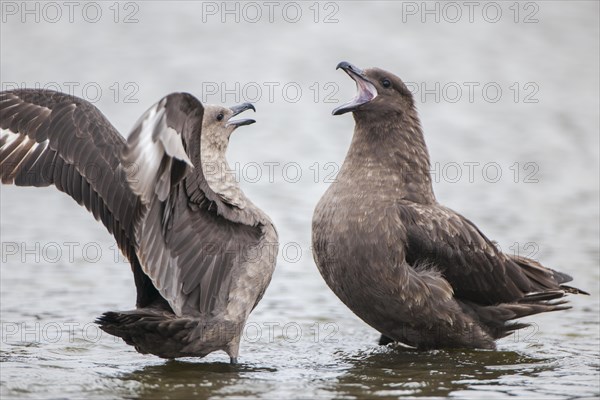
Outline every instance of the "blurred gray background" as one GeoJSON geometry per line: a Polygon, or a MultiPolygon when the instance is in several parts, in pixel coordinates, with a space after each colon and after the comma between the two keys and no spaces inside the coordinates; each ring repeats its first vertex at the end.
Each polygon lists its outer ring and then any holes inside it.
{"type": "Polygon", "coordinates": [[[171,91],[188,91],[206,103],[233,104],[248,101],[255,103],[257,124],[236,131],[227,156],[248,196],[272,217],[280,233],[281,251],[272,284],[251,318],[241,353],[242,367],[228,368],[224,354],[173,363],[138,354],[123,343],[100,333],[91,322],[102,311],[133,308],[135,291],[128,265],[117,257],[113,238],[80,207],[54,188],[38,189],[1,186],[1,395],[8,398],[85,397],[246,397],[250,398],[447,396],[470,397],[487,394],[565,398],[598,396],[599,194],[599,2],[592,1],[478,2],[395,2],[391,1],[255,2],[23,2],[1,1],[0,76],[3,91],[17,87],[44,87],[74,94],[93,102],[124,136],[147,108],[171,91]],[[342,163],[354,129],[351,116],[332,117],[331,109],[355,96],[355,84],[334,66],[343,59],[362,67],[377,66],[397,74],[414,90],[433,164],[434,188],[439,201],[471,219],[506,252],[518,252],[575,276],[574,284],[593,296],[572,298],[573,310],[530,318],[533,328],[499,342],[499,352],[439,352],[420,354],[376,346],[377,333],[353,315],[325,286],[311,258],[310,225],[313,208],[342,163]]]}

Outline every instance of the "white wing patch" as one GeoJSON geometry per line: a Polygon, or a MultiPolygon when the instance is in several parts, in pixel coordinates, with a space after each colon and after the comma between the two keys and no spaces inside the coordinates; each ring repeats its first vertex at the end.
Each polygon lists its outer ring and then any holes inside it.
{"type": "Polygon", "coordinates": [[[168,195],[171,185],[171,169],[174,158],[194,167],[184,148],[181,134],[174,129],[167,126],[165,109],[166,99],[162,100],[150,108],[137,122],[127,141],[127,147],[123,156],[123,166],[126,170],[127,180],[133,192],[141,198],[144,204],[149,204],[153,196],[157,195],[162,202],[168,195]]]}
{"type": "Polygon", "coordinates": [[[5,153],[9,146],[10,148],[11,143],[21,136],[9,130],[1,129],[0,130],[0,143],[2,144],[0,148],[0,152],[4,158],[4,151],[5,153]]]}
{"type": "Polygon", "coordinates": [[[9,130],[0,129],[0,163],[2,166],[2,171],[0,171],[2,178],[2,183],[6,184],[10,184],[14,183],[15,176],[21,170],[20,166],[27,162],[32,167],[42,155],[48,146],[49,141],[47,139],[39,143],[23,134],[15,133],[9,130]],[[35,157],[35,159],[30,158],[35,157]]]}

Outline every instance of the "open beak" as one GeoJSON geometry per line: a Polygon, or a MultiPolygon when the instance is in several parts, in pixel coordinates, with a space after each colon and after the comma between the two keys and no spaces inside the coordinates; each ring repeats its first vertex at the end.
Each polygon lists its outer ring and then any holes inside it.
{"type": "Polygon", "coordinates": [[[374,99],[378,94],[376,88],[369,80],[361,69],[345,61],[339,63],[335,69],[343,69],[356,83],[358,92],[355,98],[348,102],[336,108],[332,111],[332,115],[340,115],[357,109],[362,105],[367,103],[374,99]]]}
{"type": "Polygon", "coordinates": [[[226,125],[227,126],[233,126],[237,127],[252,124],[256,122],[254,119],[248,119],[230,120],[234,117],[245,111],[250,109],[256,112],[255,107],[250,103],[242,103],[242,104],[230,107],[232,114],[226,125]]]}

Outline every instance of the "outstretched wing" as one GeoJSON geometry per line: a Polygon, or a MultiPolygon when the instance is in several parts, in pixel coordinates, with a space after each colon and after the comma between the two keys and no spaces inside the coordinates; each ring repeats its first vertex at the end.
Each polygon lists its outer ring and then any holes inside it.
{"type": "Polygon", "coordinates": [[[0,176],[3,184],[40,187],[54,185],[85,207],[113,234],[119,247],[130,260],[137,290],[137,305],[141,307],[164,302],[148,278],[142,271],[135,253],[134,223],[140,215],[140,201],[127,184],[121,162],[120,155],[125,146],[125,140],[95,106],[84,100],[65,94],[48,90],[25,89],[0,92],[0,176]]]}
{"type": "Polygon", "coordinates": [[[524,259],[519,259],[503,253],[470,221],[454,211],[437,205],[430,206],[412,204],[400,206],[401,217],[406,230],[407,239],[406,258],[411,265],[417,265],[421,263],[430,263],[436,266],[453,288],[456,297],[482,304],[492,304],[517,301],[529,293],[560,289],[559,283],[571,280],[567,275],[561,274],[537,264],[526,263],[524,259]]]}
{"type": "Polygon", "coordinates": [[[53,185],[70,196],[81,205],[85,206],[115,237],[121,249],[127,253],[133,239],[132,228],[136,213],[138,199],[131,191],[123,178],[119,155],[126,142],[123,138],[97,108],[85,100],[61,93],[47,90],[24,89],[0,92],[0,175],[3,184],[39,187],[53,185]]]}
{"type": "Polygon", "coordinates": [[[168,96],[149,110],[140,120],[130,136],[124,158],[138,164],[135,169],[142,174],[131,182],[131,188],[142,196],[147,207],[147,212],[136,227],[137,253],[145,273],[151,278],[154,285],[168,302],[177,315],[206,315],[223,309],[227,303],[232,276],[249,260],[249,252],[257,246],[263,234],[261,220],[252,210],[239,210],[226,203],[210,189],[203,175],[200,159],[200,136],[202,132],[203,106],[197,99],[186,93],[177,93],[168,96]],[[169,181],[169,185],[161,185],[161,181],[169,181]]]}

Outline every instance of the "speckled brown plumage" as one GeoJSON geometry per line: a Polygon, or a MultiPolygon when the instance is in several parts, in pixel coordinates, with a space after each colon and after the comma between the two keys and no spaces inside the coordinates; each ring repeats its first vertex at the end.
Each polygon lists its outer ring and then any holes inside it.
{"type": "Polygon", "coordinates": [[[382,333],[381,344],[396,341],[422,349],[450,347],[495,348],[494,340],[526,325],[512,320],[529,315],[568,308],[562,298],[567,293],[584,293],[562,284],[572,279],[567,275],[544,267],[535,261],[502,253],[470,220],[437,202],[432,189],[429,157],[412,94],[397,76],[377,68],[362,71],[348,63],[339,64],[357,83],[359,93],[353,101],[334,110],[334,114],[353,113],[356,125],[350,148],[337,178],[318,203],[313,218],[313,252],[316,263],[327,284],[346,305],[363,320],[382,333]]]}

